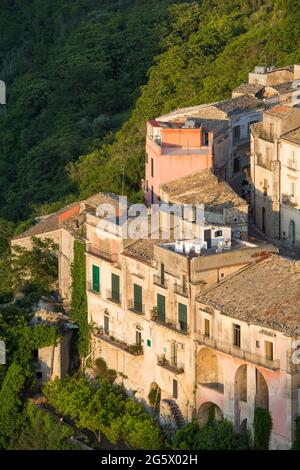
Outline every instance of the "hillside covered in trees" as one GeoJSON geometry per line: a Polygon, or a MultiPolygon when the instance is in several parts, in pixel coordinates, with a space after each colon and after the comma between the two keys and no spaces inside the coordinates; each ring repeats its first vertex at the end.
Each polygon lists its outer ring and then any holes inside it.
{"type": "Polygon", "coordinates": [[[177,107],[202,103],[229,97],[232,88],[247,79],[248,72],[256,65],[283,65],[300,62],[300,0],[207,0],[189,1],[155,0],[150,2],[145,0],[53,0],[13,1],[3,0],[0,6],[0,78],[6,81],[8,90],[8,105],[0,110],[0,217],[17,222],[55,209],[76,198],[88,196],[97,191],[119,192],[123,184],[131,200],[141,200],[140,184],[144,169],[145,120],[177,107]]]}

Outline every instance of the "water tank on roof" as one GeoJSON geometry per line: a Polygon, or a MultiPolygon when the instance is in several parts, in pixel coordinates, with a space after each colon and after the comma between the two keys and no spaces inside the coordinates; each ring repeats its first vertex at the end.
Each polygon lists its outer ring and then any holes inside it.
{"type": "Polygon", "coordinates": [[[256,66],[255,69],[255,73],[258,74],[265,74],[267,70],[267,68],[266,67],[256,66]]]}

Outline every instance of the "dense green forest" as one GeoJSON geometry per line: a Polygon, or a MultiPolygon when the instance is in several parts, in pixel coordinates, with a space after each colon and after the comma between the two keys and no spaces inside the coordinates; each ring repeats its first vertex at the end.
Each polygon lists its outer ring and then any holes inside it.
{"type": "Polygon", "coordinates": [[[0,5],[0,77],[7,82],[8,96],[7,106],[1,108],[0,123],[0,217],[16,221],[27,219],[31,216],[53,210],[76,198],[88,196],[99,190],[119,192],[123,183],[131,200],[141,199],[140,183],[143,176],[145,127],[146,119],[175,108],[228,97],[232,88],[247,78],[248,71],[256,64],[286,64],[300,61],[300,0],[201,0],[195,1],[147,0],[55,0],[50,2],[46,0],[3,0],[0,5]]]}

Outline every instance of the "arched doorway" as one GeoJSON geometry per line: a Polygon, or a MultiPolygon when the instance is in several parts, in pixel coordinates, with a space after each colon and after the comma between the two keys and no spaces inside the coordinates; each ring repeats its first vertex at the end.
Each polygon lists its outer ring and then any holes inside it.
{"type": "Polygon", "coordinates": [[[262,230],[265,234],[266,230],[266,211],[265,207],[262,207],[262,230]]]}
{"type": "Polygon", "coordinates": [[[207,348],[203,348],[198,352],[197,359],[197,383],[203,386],[211,388],[223,393],[224,389],[224,383],[222,370],[219,361],[217,354],[211,349],[207,348]]]}
{"type": "Polygon", "coordinates": [[[256,389],[255,404],[256,408],[264,408],[268,410],[269,408],[269,393],[267,383],[264,377],[261,372],[257,369],[256,370],[256,389]]]}
{"type": "Polygon", "coordinates": [[[202,404],[199,408],[197,415],[197,419],[199,424],[199,426],[203,426],[208,423],[209,420],[212,419],[219,421],[223,419],[223,413],[220,407],[218,406],[214,403],[210,402],[207,402],[202,404]]]}
{"type": "Polygon", "coordinates": [[[296,228],[294,220],[290,220],[289,225],[289,243],[291,244],[295,244],[296,238],[296,228]]]}

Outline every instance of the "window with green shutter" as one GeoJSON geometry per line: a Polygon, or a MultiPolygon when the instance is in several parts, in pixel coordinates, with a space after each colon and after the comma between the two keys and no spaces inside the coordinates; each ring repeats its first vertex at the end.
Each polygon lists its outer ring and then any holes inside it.
{"type": "Polygon", "coordinates": [[[181,331],[187,331],[187,306],[183,304],[179,303],[178,306],[178,318],[180,326],[181,331]]]}
{"type": "Polygon", "coordinates": [[[112,291],[111,295],[113,301],[118,302],[120,301],[120,279],[118,275],[112,273],[111,281],[112,291]]]}
{"type": "Polygon", "coordinates": [[[161,295],[162,294],[157,294],[157,320],[164,323],[165,321],[165,296],[161,295]]]}
{"type": "Polygon", "coordinates": [[[142,288],[140,285],[134,284],[134,310],[137,312],[141,313],[143,312],[142,303],[142,288]]]}
{"type": "Polygon", "coordinates": [[[95,292],[100,292],[100,268],[97,266],[93,265],[92,268],[92,290],[95,292]]]}

